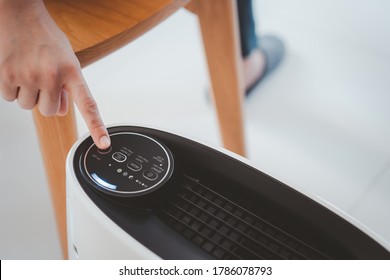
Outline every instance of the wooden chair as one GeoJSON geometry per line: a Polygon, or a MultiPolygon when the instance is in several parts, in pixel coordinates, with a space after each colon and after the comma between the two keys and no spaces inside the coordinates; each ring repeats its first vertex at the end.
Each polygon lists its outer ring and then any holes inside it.
{"type": "MultiPolygon", "coordinates": [[[[140,0],[44,0],[50,13],[58,25],[68,37],[82,67],[87,66],[135,39],[158,24],[180,8],[185,6],[198,15],[204,43],[212,86],[215,107],[217,112],[224,147],[244,156],[244,143],[241,106],[241,99],[243,88],[240,67],[240,54],[238,42],[238,30],[235,0],[152,0],[148,1],[140,0]]],[[[71,101],[68,115],[64,117],[44,117],[35,109],[33,114],[46,170],[56,216],[64,258],[67,258],[65,172],[65,162],[68,151],[77,138],[76,125],[73,106],[71,101]]]]}

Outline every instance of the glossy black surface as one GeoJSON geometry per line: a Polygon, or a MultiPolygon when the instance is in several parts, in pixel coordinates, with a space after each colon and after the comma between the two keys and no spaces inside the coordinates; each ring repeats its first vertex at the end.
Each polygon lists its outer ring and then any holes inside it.
{"type": "Polygon", "coordinates": [[[88,149],[83,158],[81,167],[86,178],[99,190],[111,195],[120,196],[135,196],[152,191],[163,185],[171,176],[173,169],[173,159],[171,153],[163,144],[148,136],[138,133],[122,132],[110,135],[112,144],[110,148],[105,150],[99,150],[93,143],[88,149]]]}

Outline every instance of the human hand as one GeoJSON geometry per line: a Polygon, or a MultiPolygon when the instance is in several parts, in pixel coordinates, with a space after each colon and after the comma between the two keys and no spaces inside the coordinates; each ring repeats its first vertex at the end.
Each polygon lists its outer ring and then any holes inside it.
{"type": "Polygon", "coordinates": [[[29,110],[36,106],[44,116],[65,115],[68,109],[68,94],[72,97],[85,121],[95,143],[99,148],[104,149],[110,147],[110,139],[100,116],[97,105],[83,77],[79,63],[66,36],[57,26],[47,11],[42,0],[0,0],[0,93],[3,99],[10,102],[17,100],[21,108],[29,110]]]}

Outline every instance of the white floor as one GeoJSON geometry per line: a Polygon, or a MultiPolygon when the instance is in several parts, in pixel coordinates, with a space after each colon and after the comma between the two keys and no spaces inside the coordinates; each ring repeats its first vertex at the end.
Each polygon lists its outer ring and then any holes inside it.
{"type": "MultiPolygon", "coordinates": [[[[256,2],[256,12],[261,34],[272,32],[281,36],[286,41],[287,55],[279,70],[271,77],[263,82],[245,103],[246,132],[249,158],[263,171],[300,189],[319,196],[348,213],[390,242],[390,109],[390,18],[386,15],[390,8],[390,2],[385,0],[361,1],[352,0],[332,1],[309,0],[281,1],[261,0],[256,2]]],[[[84,70],[85,76],[98,103],[106,124],[127,122],[161,127],[216,144],[220,143],[214,111],[205,94],[208,87],[207,72],[196,17],[181,10],[158,27],[135,42],[84,70]]],[[[0,189],[0,259],[57,259],[61,257],[50,199],[30,113],[19,109],[16,105],[0,101],[0,166],[2,183],[0,189]]],[[[87,132],[82,120],[78,118],[80,134],[87,132]]]]}

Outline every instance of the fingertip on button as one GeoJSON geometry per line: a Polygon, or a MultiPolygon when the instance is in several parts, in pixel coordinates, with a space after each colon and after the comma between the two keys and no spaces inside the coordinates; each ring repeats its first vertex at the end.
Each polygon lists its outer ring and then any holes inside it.
{"type": "Polygon", "coordinates": [[[107,147],[104,149],[108,149],[111,145],[111,142],[109,137],[107,135],[103,135],[105,136],[102,136],[99,140],[100,147],[107,147]]]}
{"type": "Polygon", "coordinates": [[[109,148],[103,149],[98,149],[100,148],[97,149],[100,154],[105,154],[109,153],[112,149],[112,146],[107,147],[109,148]]]}

